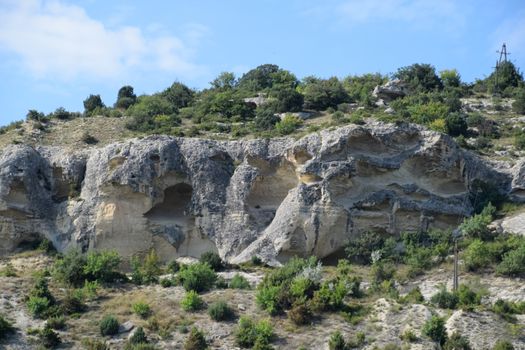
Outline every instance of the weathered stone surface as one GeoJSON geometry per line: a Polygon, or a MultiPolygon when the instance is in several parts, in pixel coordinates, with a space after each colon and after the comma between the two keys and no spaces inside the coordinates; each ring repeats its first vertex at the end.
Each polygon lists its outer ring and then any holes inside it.
{"type": "Polygon", "coordinates": [[[389,81],[383,85],[379,86],[379,85],[374,88],[373,92],[373,96],[383,101],[388,102],[398,98],[404,97],[408,92],[406,87],[404,83],[398,79],[394,79],[389,81]]]}
{"type": "Polygon", "coordinates": [[[86,249],[115,249],[125,256],[143,253],[154,248],[165,261],[184,256],[198,257],[202,252],[213,250],[229,261],[242,262],[256,255],[275,265],[294,255],[314,255],[325,257],[337,252],[350,240],[361,232],[373,229],[392,234],[402,231],[454,226],[473,209],[468,198],[475,180],[493,183],[504,194],[520,195],[522,184],[521,169],[498,168],[459,148],[449,137],[412,125],[393,125],[371,121],[363,126],[348,126],[308,135],[299,140],[280,138],[269,140],[216,141],[200,139],[153,136],[70,153],[58,148],[13,145],[3,149],[0,155],[0,255],[9,253],[20,245],[42,236],[49,238],[59,250],[77,246],[86,249]]]}

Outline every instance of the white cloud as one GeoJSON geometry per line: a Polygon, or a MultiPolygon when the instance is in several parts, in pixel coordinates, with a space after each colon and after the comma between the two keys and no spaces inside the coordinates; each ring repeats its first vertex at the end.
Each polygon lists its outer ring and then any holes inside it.
{"type": "Polygon", "coordinates": [[[39,78],[59,78],[65,80],[72,80],[79,77],[104,78],[121,76],[134,70],[155,71],[161,70],[183,76],[190,76],[198,73],[202,68],[192,62],[196,37],[192,37],[186,41],[172,35],[150,33],[146,33],[138,27],[130,26],[122,26],[110,29],[100,21],[90,17],[81,7],[59,1],[33,0],[2,0],[0,4],[0,50],[15,54],[23,67],[39,78]]]}
{"type": "Polygon", "coordinates": [[[361,23],[376,20],[394,20],[408,22],[419,25],[428,25],[439,24],[445,29],[451,25],[461,25],[463,21],[462,15],[455,2],[448,0],[347,0],[342,3],[339,8],[339,12],[352,23],[361,23]]]}

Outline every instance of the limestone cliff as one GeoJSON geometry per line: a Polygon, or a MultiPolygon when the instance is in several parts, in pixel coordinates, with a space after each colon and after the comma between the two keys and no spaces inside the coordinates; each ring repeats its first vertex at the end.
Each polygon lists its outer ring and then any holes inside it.
{"type": "Polygon", "coordinates": [[[284,138],[263,140],[219,141],[161,136],[133,139],[104,147],[70,151],[55,147],[8,146],[0,153],[0,255],[5,255],[25,243],[42,236],[49,238],[59,250],[77,246],[83,249],[115,249],[125,256],[146,252],[153,247],[165,261],[180,256],[198,256],[205,251],[214,250],[229,261],[241,262],[255,255],[275,264],[294,255],[313,255],[325,257],[338,252],[356,235],[367,230],[379,230],[392,235],[402,231],[454,227],[463,216],[471,213],[475,180],[495,184],[502,194],[513,194],[518,201],[525,187],[521,169],[499,169],[461,149],[447,136],[412,125],[396,125],[370,122],[363,126],[349,126],[308,135],[299,140],[284,138]]]}

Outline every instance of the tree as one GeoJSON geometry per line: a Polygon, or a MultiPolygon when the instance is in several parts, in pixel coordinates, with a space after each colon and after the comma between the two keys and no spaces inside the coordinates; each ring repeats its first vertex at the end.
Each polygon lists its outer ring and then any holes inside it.
{"type": "Polygon", "coordinates": [[[441,80],[437,75],[433,66],[429,64],[412,64],[414,65],[399,68],[397,72],[394,74],[394,78],[401,79],[412,93],[417,92],[429,92],[435,90],[441,90],[443,87],[441,80]]]}
{"type": "Polygon", "coordinates": [[[520,114],[525,114],[525,88],[520,88],[516,93],[515,97],[515,101],[513,102],[512,107],[514,112],[520,114]]]}
{"type": "Polygon", "coordinates": [[[42,121],[46,119],[44,113],[40,112],[36,110],[29,110],[26,116],[26,119],[29,120],[42,121]]]}
{"type": "Polygon", "coordinates": [[[248,91],[253,92],[258,92],[271,87],[273,83],[273,79],[272,74],[279,71],[279,66],[272,64],[263,64],[249,71],[242,76],[239,81],[238,85],[239,89],[248,91]]]}
{"type": "Polygon", "coordinates": [[[489,89],[493,92],[503,92],[509,88],[513,88],[517,87],[524,82],[522,73],[520,73],[518,68],[510,61],[506,61],[498,64],[498,67],[494,71],[487,79],[489,82],[489,89]]]}
{"type": "Polygon", "coordinates": [[[162,92],[161,96],[174,105],[177,109],[187,107],[192,101],[194,96],[194,92],[189,88],[185,85],[179,82],[174,82],[171,86],[162,92]]]}
{"type": "Polygon", "coordinates": [[[459,73],[456,69],[452,69],[450,70],[444,70],[440,72],[440,77],[442,81],[445,88],[449,87],[453,88],[460,87],[461,83],[461,77],[459,73]]]}
{"type": "Polygon", "coordinates": [[[100,95],[96,95],[90,94],[83,102],[84,107],[85,111],[84,112],[85,114],[89,114],[98,108],[104,108],[105,106],[102,101],[100,95]]]}
{"type": "Polygon", "coordinates": [[[237,84],[237,80],[234,73],[230,72],[221,72],[218,77],[213,80],[210,84],[211,85],[213,89],[222,90],[229,90],[234,88],[237,84]]]}
{"type": "Polygon", "coordinates": [[[265,130],[269,130],[273,129],[276,123],[280,121],[280,119],[271,108],[258,108],[256,111],[256,116],[254,120],[254,124],[256,129],[260,131],[265,130]]]}
{"type": "Polygon", "coordinates": [[[464,116],[457,112],[452,112],[454,113],[449,113],[447,117],[445,118],[447,133],[452,136],[466,135],[467,130],[468,126],[464,116]]]}
{"type": "Polygon", "coordinates": [[[329,107],[337,107],[338,104],[351,101],[341,82],[335,77],[327,79],[321,79],[313,77],[308,77],[303,81],[304,86],[303,90],[305,107],[317,110],[325,110],[329,107]]]}
{"type": "Polygon", "coordinates": [[[117,102],[116,100],[115,107],[118,108],[127,109],[137,101],[137,97],[134,93],[134,90],[132,86],[127,85],[122,87],[121,87],[118,92],[117,102]]]}
{"type": "Polygon", "coordinates": [[[276,100],[275,107],[278,112],[300,112],[302,109],[304,101],[304,96],[295,89],[289,88],[287,89],[280,90],[275,94],[276,100]]]}

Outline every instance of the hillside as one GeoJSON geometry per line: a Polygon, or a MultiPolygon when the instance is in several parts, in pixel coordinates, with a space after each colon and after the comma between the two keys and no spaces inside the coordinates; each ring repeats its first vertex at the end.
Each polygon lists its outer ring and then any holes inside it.
{"type": "Polygon", "coordinates": [[[525,349],[525,239],[523,227],[525,194],[525,120],[522,109],[523,78],[492,91],[491,78],[471,84],[461,83],[458,72],[448,71],[438,76],[430,65],[402,67],[391,81],[379,75],[330,79],[310,78],[300,82],[289,72],[272,65],[262,65],[238,79],[223,73],[205,91],[192,91],[179,82],[156,94],[135,97],[132,86],[122,87],[114,107],[106,107],[95,94],[87,97],[83,114],[58,109],[49,115],[30,110],[26,120],[1,128],[0,137],[0,349],[68,349],[286,349],[525,349]],[[458,243],[459,289],[453,290],[454,252],[458,243]]]}

